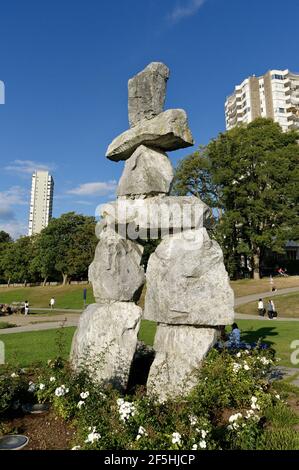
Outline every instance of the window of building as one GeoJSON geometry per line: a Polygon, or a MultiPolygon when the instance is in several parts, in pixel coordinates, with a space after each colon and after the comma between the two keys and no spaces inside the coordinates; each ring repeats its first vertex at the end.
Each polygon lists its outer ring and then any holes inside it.
{"type": "Polygon", "coordinates": [[[275,74],[274,74],[270,77],[273,79],[280,80],[284,80],[284,76],[283,75],[275,74]]]}
{"type": "Polygon", "coordinates": [[[292,260],[296,260],[296,250],[287,250],[287,259],[292,260]]]}

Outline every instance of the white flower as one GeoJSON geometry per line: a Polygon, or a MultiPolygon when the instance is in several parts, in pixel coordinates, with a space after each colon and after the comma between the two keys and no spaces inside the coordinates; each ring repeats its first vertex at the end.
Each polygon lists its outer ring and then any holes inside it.
{"type": "Polygon", "coordinates": [[[233,430],[233,426],[231,424],[227,426],[228,431],[229,430],[233,430]]]}
{"type": "Polygon", "coordinates": [[[198,445],[196,444],[195,443],[192,447],[192,450],[197,450],[198,449],[198,445]]]}
{"type": "Polygon", "coordinates": [[[138,432],[138,434],[136,438],[137,442],[142,436],[148,436],[148,433],[147,433],[145,428],[141,426],[140,425],[138,432]]]}
{"type": "Polygon", "coordinates": [[[242,366],[241,365],[237,363],[233,363],[233,372],[237,373],[242,366]]]}
{"type": "Polygon", "coordinates": [[[45,388],[45,384],[41,383],[39,385],[39,389],[42,390],[46,389],[45,388]]]}
{"type": "Polygon", "coordinates": [[[89,395],[89,393],[87,390],[86,392],[82,392],[81,391],[80,396],[82,399],[86,399],[89,395]]]}
{"type": "Polygon", "coordinates": [[[120,419],[123,421],[129,420],[130,416],[134,416],[136,411],[136,408],[134,404],[130,402],[127,402],[123,399],[118,399],[117,402],[119,409],[120,419]]]}
{"type": "Polygon", "coordinates": [[[147,436],[148,435],[145,428],[141,426],[140,425],[138,432],[138,434],[147,436]]]}
{"type": "Polygon", "coordinates": [[[260,407],[257,403],[257,398],[253,396],[251,399],[251,406],[252,410],[258,409],[259,411],[260,407]]]}
{"type": "Polygon", "coordinates": [[[11,378],[15,378],[18,377],[18,373],[17,375],[14,371],[11,375],[11,378]]]}
{"type": "Polygon", "coordinates": [[[250,370],[250,366],[249,368],[248,364],[245,364],[244,366],[244,370],[250,370]]]}
{"type": "MultiPolygon", "coordinates": [[[[93,443],[101,438],[101,436],[100,434],[96,432],[96,427],[93,427],[92,432],[89,434],[88,435],[86,441],[85,439],[85,443],[93,443]]],[[[90,427],[89,430],[91,429],[90,427]]]]}
{"type": "Polygon", "coordinates": [[[175,432],[173,433],[172,434],[172,443],[174,444],[178,443],[176,444],[181,444],[181,435],[179,433],[175,432]]]}
{"type": "Polygon", "coordinates": [[[236,357],[240,358],[241,356],[241,352],[238,352],[236,355],[236,357]]]}
{"type": "Polygon", "coordinates": [[[263,365],[267,365],[271,363],[272,361],[267,359],[267,358],[263,356],[263,357],[260,358],[260,362],[261,361],[263,365]]]}
{"type": "Polygon", "coordinates": [[[55,395],[59,397],[63,396],[70,391],[69,390],[69,389],[64,386],[66,385],[61,385],[61,386],[56,388],[55,391],[55,395]]]}
{"type": "Polygon", "coordinates": [[[280,395],[278,394],[276,394],[275,397],[276,398],[279,400],[280,400],[280,395]]]}
{"type": "Polygon", "coordinates": [[[201,433],[203,439],[205,439],[205,437],[206,437],[208,432],[204,430],[202,430],[201,433]]]}
{"type": "Polygon", "coordinates": [[[33,382],[29,382],[28,392],[34,393],[33,392],[35,391],[36,387],[34,383],[33,382]]]}
{"type": "Polygon", "coordinates": [[[86,403],[82,400],[80,400],[77,405],[78,408],[81,409],[81,407],[86,403]]]}
{"type": "Polygon", "coordinates": [[[49,382],[55,382],[56,380],[57,379],[53,376],[51,376],[49,380],[51,381],[49,382]]]}
{"type": "Polygon", "coordinates": [[[238,420],[238,418],[241,418],[242,416],[242,414],[241,413],[237,413],[235,414],[230,416],[229,421],[231,423],[232,423],[238,420]]]}
{"type": "Polygon", "coordinates": [[[200,448],[205,449],[206,447],[206,441],[205,440],[201,440],[199,443],[200,448]]]}
{"type": "Polygon", "coordinates": [[[189,418],[191,426],[193,426],[197,424],[198,420],[198,418],[196,416],[192,415],[190,415],[189,418]]]}
{"type": "Polygon", "coordinates": [[[78,450],[82,447],[78,445],[76,446],[75,446],[70,450],[78,450]]]}

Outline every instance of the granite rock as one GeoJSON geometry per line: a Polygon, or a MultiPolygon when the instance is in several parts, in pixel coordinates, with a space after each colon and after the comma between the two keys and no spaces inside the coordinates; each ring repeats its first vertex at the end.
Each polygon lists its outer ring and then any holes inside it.
{"type": "Polygon", "coordinates": [[[126,161],[123,173],[120,179],[117,191],[117,196],[132,195],[151,194],[164,193],[168,194],[170,190],[171,185],[174,175],[173,168],[169,159],[165,153],[140,145],[135,151],[131,157],[126,161]]]}
{"type": "Polygon", "coordinates": [[[171,109],[162,113],[150,120],[145,119],[141,121],[132,128],[126,131],[114,139],[107,149],[106,157],[113,161],[127,160],[140,145],[144,145],[166,151],[170,151],[191,146],[193,145],[193,140],[191,132],[188,126],[187,116],[184,110],[178,109],[171,109]]]}
{"type": "Polygon", "coordinates": [[[200,228],[210,224],[211,218],[211,212],[207,205],[203,203],[200,199],[193,196],[167,196],[163,194],[147,198],[143,197],[133,199],[124,197],[119,197],[117,201],[101,205],[100,213],[108,226],[112,226],[123,238],[128,238],[134,240],[139,238],[144,239],[152,238],[153,239],[161,238],[171,233],[179,232],[193,228],[200,228]]]}
{"type": "Polygon", "coordinates": [[[92,304],[87,307],[80,317],[79,324],[72,343],[71,360],[74,369],[78,371],[83,367],[87,369],[90,375],[96,382],[105,384],[110,383],[120,389],[125,389],[128,381],[131,365],[135,352],[137,344],[137,335],[139,330],[142,310],[132,302],[112,302],[114,303],[92,304]]]}
{"type": "Polygon", "coordinates": [[[151,256],[148,261],[146,277],[147,281],[147,287],[145,299],[144,314],[145,319],[168,324],[193,325],[204,325],[211,326],[232,324],[234,320],[234,295],[229,283],[229,279],[223,261],[222,251],[217,242],[209,238],[205,228],[197,230],[189,231],[165,237],[151,256]]]}
{"type": "Polygon", "coordinates": [[[169,75],[169,70],[167,66],[159,62],[152,62],[143,70],[128,81],[128,106],[130,127],[133,127],[139,122],[144,119],[151,119],[163,111],[166,92],[166,86],[169,75]]]}
{"type": "Polygon", "coordinates": [[[172,399],[177,396],[182,396],[187,395],[196,384],[198,379],[198,371],[205,356],[216,341],[217,337],[216,329],[212,328],[201,328],[190,326],[182,326],[158,324],[154,344],[155,358],[151,366],[147,383],[147,391],[149,395],[155,395],[161,403],[169,398],[172,399]]]}
{"type": "Polygon", "coordinates": [[[96,248],[94,260],[89,267],[89,279],[92,284],[94,295],[97,302],[110,301],[128,301],[133,300],[144,283],[145,279],[144,270],[140,264],[143,251],[143,246],[129,240],[125,240],[109,228],[102,230],[98,244],[96,248]]]}

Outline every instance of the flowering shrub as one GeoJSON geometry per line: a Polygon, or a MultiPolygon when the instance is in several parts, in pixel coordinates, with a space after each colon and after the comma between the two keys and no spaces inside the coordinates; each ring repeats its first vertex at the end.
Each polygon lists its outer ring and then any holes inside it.
{"type": "MultiPolygon", "coordinates": [[[[271,351],[258,348],[250,351],[211,351],[198,374],[198,383],[188,397],[178,398],[161,403],[153,396],[149,397],[141,387],[132,395],[123,395],[111,386],[100,386],[93,382],[86,370],[76,374],[70,369],[67,363],[63,365],[61,361],[53,362],[29,380],[23,378],[23,391],[33,399],[43,403],[50,403],[58,415],[67,420],[71,420],[77,429],[76,438],[72,445],[74,450],[92,449],[129,450],[186,450],[203,451],[213,449],[252,449],[273,447],[276,435],[281,436],[279,426],[285,422],[296,424],[297,419],[269,382],[269,373],[274,364],[274,359],[271,351]],[[269,425],[275,428],[272,437],[269,425]]],[[[296,447],[296,430],[283,434],[286,447],[290,435],[290,448],[296,447]]],[[[19,372],[12,372],[5,377],[11,387],[15,380],[19,380],[19,372]]],[[[16,387],[10,397],[10,403],[18,391],[16,387]]]]}
{"type": "Polygon", "coordinates": [[[22,369],[15,371],[7,367],[2,369],[0,376],[0,413],[12,406],[16,407],[17,403],[22,399],[26,399],[25,398],[28,393],[28,383],[26,378],[22,369]]]}

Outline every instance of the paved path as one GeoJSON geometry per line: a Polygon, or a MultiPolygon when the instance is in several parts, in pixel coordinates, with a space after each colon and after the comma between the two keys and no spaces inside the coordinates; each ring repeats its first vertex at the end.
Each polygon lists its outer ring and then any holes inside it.
{"type": "Polygon", "coordinates": [[[65,322],[61,321],[46,322],[35,324],[29,324],[24,326],[1,329],[0,330],[0,336],[3,334],[24,333],[24,332],[37,331],[45,330],[56,329],[63,327],[77,326],[78,322],[78,320],[69,320],[65,322]]]}
{"type": "MultiPolygon", "coordinates": [[[[50,312],[57,313],[57,320],[54,320],[55,316],[53,314],[53,321],[48,319],[52,317],[46,317],[31,315],[28,316],[28,323],[21,326],[0,330],[0,335],[4,334],[8,334],[51,329],[60,328],[65,318],[68,320],[64,324],[64,326],[77,326],[79,319],[79,314],[84,310],[80,309],[55,309],[51,310],[50,308],[33,308],[32,312],[50,312]],[[40,322],[35,324],[29,323],[33,320],[36,320],[40,322]]],[[[290,293],[299,292],[299,287],[292,287],[290,288],[280,289],[276,292],[266,292],[253,294],[246,296],[235,298],[235,307],[257,300],[260,298],[273,297],[290,293]]],[[[259,317],[258,315],[240,314],[236,312],[236,319],[264,320],[268,317],[259,317]]],[[[277,321],[291,321],[298,322],[299,318],[278,317],[277,321]]],[[[7,321],[9,318],[11,321],[15,320],[11,317],[1,317],[1,321],[7,321]]],[[[19,319],[16,318],[16,324],[19,319]]],[[[25,319],[24,315],[21,320],[25,319]]]]}
{"type": "Polygon", "coordinates": [[[292,287],[290,288],[280,289],[275,292],[269,292],[269,291],[261,293],[252,294],[247,296],[239,297],[235,298],[235,306],[241,305],[260,299],[258,298],[263,298],[267,297],[270,298],[286,294],[291,293],[299,292],[299,287],[292,287]]]}

